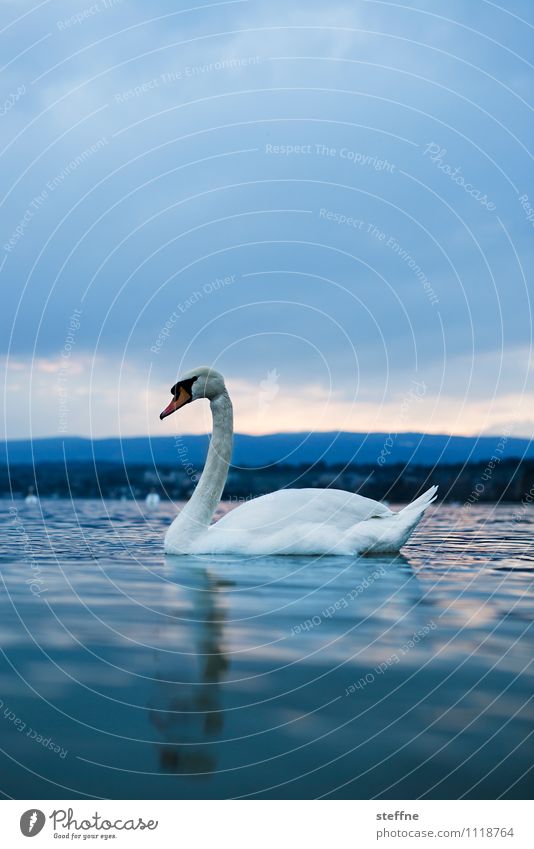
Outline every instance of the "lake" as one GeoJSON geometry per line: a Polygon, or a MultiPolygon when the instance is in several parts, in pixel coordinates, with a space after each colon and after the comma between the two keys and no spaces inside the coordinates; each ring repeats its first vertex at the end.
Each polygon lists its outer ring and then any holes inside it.
{"type": "Polygon", "coordinates": [[[0,633],[2,684],[0,695],[1,790],[5,796],[22,799],[149,798],[530,798],[533,790],[533,640],[534,508],[530,506],[433,506],[400,556],[358,558],[332,557],[164,557],[161,541],[176,508],[167,502],[152,510],[134,502],[49,500],[32,507],[19,500],[0,502],[4,530],[1,562],[0,633]]]}

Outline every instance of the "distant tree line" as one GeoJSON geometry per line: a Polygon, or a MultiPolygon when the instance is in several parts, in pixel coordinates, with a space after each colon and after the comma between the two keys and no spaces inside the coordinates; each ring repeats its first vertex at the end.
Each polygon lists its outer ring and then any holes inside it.
{"type": "MultiPolygon", "coordinates": [[[[357,466],[327,465],[322,462],[309,466],[272,465],[261,469],[231,467],[223,498],[243,501],[281,488],[294,487],[338,488],[360,493],[371,498],[399,503],[407,502],[432,484],[438,484],[440,500],[476,503],[501,501],[520,502],[534,485],[534,460],[508,460],[492,465],[482,463],[428,467],[398,464],[389,466],[357,466]]],[[[199,472],[189,467],[130,465],[103,462],[99,463],[73,462],[68,465],[42,462],[36,465],[14,465],[0,469],[0,494],[4,497],[22,497],[32,485],[41,497],[110,498],[141,498],[154,488],[161,496],[177,500],[189,498],[194,489],[199,472]]]]}

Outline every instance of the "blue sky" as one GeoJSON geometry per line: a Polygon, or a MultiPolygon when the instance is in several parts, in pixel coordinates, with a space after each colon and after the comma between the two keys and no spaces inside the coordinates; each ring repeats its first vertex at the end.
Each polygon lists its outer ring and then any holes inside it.
{"type": "Polygon", "coordinates": [[[34,435],[201,432],[209,426],[207,409],[197,404],[160,424],[158,416],[181,369],[211,363],[225,374],[235,405],[237,430],[257,433],[281,430],[379,430],[532,435],[534,428],[534,373],[531,352],[534,201],[531,143],[532,3],[513,0],[504,7],[482,0],[441,4],[429,2],[222,2],[26,2],[0,0],[3,71],[0,104],[2,360],[5,371],[7,437],[34,435]]]}

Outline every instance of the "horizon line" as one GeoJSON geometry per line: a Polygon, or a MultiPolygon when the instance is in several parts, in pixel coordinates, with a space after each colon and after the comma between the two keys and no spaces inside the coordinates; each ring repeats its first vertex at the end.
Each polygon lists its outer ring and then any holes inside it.
{"type": "MultiPolygon", "coordinates": [[[[79,439],[96,442],[95,441],[115,439],[123,440],[132,439],[149,439],[154,440],[175,438],[210,437],[210,432],[199,433],[161,434],[156,435],[146,434],[133,434],[125,435],[115,434],[103,436],[95,436],[79,434],[56,434],[10,438],[4,438],[2,442],[7,443],[42,440],[60,440],[79,439]]],[[[259,439],[275,436],[324,435],[346,435],[361,436],[392,435],[391,431],[349,431],[345,430],[339,431],[334,430],[314,431],[300,430],[296,431],[274,431],[260,434],[241,432],[236,432],[233,436],[245,436],[250,438],[259,439]]],[[[394,431],[396,437],[409,436],[430,436],[450,438],[476,439],[501,438],[506,435],[506,439],[521,439],[530,442],[534,441],[534,435],[494,433],[457,433],[417,431],[394,431]]]]}

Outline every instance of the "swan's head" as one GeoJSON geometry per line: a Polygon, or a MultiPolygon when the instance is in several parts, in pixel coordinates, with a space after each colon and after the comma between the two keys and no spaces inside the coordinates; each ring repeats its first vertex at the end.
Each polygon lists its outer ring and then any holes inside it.
{"type": "Polygon", "coordinates": [[[223,375],[209,367],[199,367],[184,374],[170,390],[173,398],[167,407],[160,413],[160,419],[163,419],[187,404],[195,400],[206,398],[212,401],[226,391],[223,375]]]}

